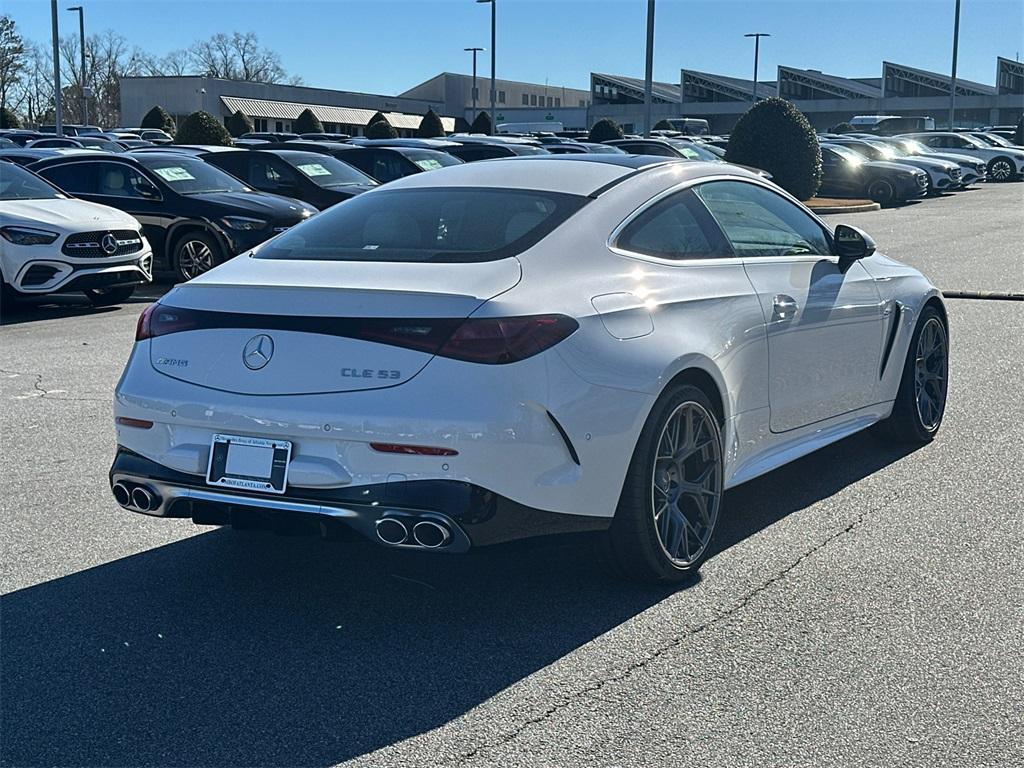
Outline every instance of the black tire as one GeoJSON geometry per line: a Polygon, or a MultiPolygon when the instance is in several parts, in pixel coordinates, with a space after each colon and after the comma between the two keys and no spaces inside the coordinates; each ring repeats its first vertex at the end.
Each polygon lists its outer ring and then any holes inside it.
{"type": "Polygon", "coordinates": [[[1011,181],[1016,174],[1016,167],[1011,159],[1003,156],[999,156],[989,161],[987,168],[987,178],[992,181],[1001,182],[1011,181]]]}
{"type": "Polygon", "coordinates": [[[104,307],[124,303],[131,297],[135,289],[134,285],[129,286],[124,286],[107,288],[87,289],[83,291],[86,297],[94,307],[104,307]]]}
{"type": "Polygon", "coordinates": [[[223,249],[217,239],[209,233],[199,230],[192,230],[180,236],[175,242],[172,258],[172,265],[178,281],[187,281],[224,262],[226,258],[223,249]]]}
{"type": "Polygon", "coordinates": [[[16,290],[0,277],[0,315],[6,314],[13,309],[20,295],[16,290]]]}
{"type": "Polygon", "coordinates": [[[896,201],[896,193],[894,185],[886,179],[878,179],[870,183],[868,190],[868,197],[883,206],[890,205],[896,201]]]}
{"type": "Polygon", "coordinates": [[[934,439],[941,425],[944,415],[948,385],[948,328],[940,312],[933,306],[927,306],[919,318],[907,352],[900,384],[890,417],[874,426],[873,432],[880,438],[901,443],[926,443],[934,439]],[[928,401],[938,400],[937,411],[932,411],[930,406],[921,406],[918,400],[921,396],[918,381],[923,336],[927,331],[940,331],[939,341],[942,351],[942,361],[930,356],[923,363],[924,369],[940,376],[942,380],[928,379],[928,383],[923,385],[928,401]]]}
{"type": "MultiPolygon", "coordinates": [[[[656,403],[642,431],[632,457],[613,523],[606,535],[607,553],[612,566],[619,575],[636,581],[662,583],[679,583],[691,578],[711,552],[715,528],[720,511],[723,478],[722,439],[719,425],[709,398],[702,390],[691,385],[678,385],[667,390],[656,403]],[[703,470],[714,465],[713,475],[707,481],[707,493],[714,492],[713,509],[709,509],[711,502],[705,502],[709,526],[697,521],[705,540],[702,548],[683,562],[670,556],[659,535],[660,524],[656,522],[656,499],[664,497],[668,508],[668,494],[659,495],[655,488],[659,450],[668,436],[665,430],[674,416],[691,408],[695,416],[700,415],[702,426],[693,430],[704,441],[704,447],[691,455],[703,463],[698,469],[703,470]]],[[[682,526],[681,531],[694,530],[696,542],[701,540],[695,529],[682,526]]],[[[671,525],[671,521],[662,517],[662,522],[671,525]]]]}

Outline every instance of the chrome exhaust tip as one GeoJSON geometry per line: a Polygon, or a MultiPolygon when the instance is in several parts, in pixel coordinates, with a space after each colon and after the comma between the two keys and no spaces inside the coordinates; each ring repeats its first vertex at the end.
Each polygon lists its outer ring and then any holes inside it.
{"type": "Polygon", "coordinates": [[[423,547],[432,549],[441,547],[448,543],[451,539],[451,531],[445,526],[432,520],[422,520],[413,527],[413,537],[417,544],[423,547]]]}
{"type": "Polygon", "coordinates": [[[404,522],[394,517],[386,517],[377,520],[375,524],[377,536],[382,542],[392,545],[400,545],[406,542],[410,533],[404,522]]]}
{"type": "Polygon", "coordinates": [[[149,511],[153,508],[154,496],[145,488],[140,486],[133,489],[130,496],[131,501],[131,505],[141,511],[149,511]]]}
{"type": "Polygon", "coordinates": [[[112,492],[115,499],[121,507],[126,507],[130,506],[131,500],[131,494],[128,488],[123,483],[119,482],[112,485],[112,492]]]}

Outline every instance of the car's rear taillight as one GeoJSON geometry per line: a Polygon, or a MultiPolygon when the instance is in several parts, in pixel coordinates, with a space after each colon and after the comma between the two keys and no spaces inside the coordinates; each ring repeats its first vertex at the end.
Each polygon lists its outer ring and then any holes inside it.
{"type": "Polygon", "coordinates": [[[383,344],[469,362],[488,364],[507,364],[528,358],[560,342],[577,330],[579,324],[572,318],[558,314],[492,318],[354,318],[251,314],[189,309],[154,303],[139,318],[136,333],[136,341],[187,331],[236,328],[267,332],[284,331],[329,335],[383,344]]]}
{"type": "Polygon", "coordinates": [[[136,332],[136,341],[144,340],[182,331],[196,330],[204,326],[203,321],[203,312],[163,305],[159,303],[154,303],[143,312],[138,321],[136,332]]]}
{"type": "Polygon", "coordinates": [[[561,315],[538,315],[504,318],[469,318],[461,324],[436,354],[464,361],[488,364],[507,364],[531,357],[557,344],[577,330],[578,324],[574,319],[561,315]]]}

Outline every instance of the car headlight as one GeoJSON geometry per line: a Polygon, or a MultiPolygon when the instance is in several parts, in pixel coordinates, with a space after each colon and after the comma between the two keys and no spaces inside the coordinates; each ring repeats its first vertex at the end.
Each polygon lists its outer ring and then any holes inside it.
{"type": "Polygon", "coordinates": [[[56,233],[44,230],[27,227],[14,226],[0,227],[0,236],[12,243],[18,245],[47,245],[53,243],[60,235],[56,233]]]}
{"type": "Polygon", "coordinates": [[[306,219],[318,213],[318,210],[314,208],[304,208],[301,213],[301,218],[306,219]]]}
{"type": "Polygon", "coordinates": [[[238,216],[230,216],[220,219],[221,223],[226,227],[233,230],[252,231],[264,229],[269,224],[265,220],[254,218],[238,216]]]}

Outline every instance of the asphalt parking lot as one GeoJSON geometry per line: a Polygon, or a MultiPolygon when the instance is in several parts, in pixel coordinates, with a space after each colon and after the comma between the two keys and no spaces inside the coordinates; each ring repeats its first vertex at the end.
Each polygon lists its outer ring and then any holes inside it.
{"type": "MultiPolygon", "coordinates": [[[[1024,302],[950,300],[952,354],[949,410],[938,440],[916,451],[887,447],[862,434],[729,492],[717,549],[696,581],[674,591],[621,583],[606,575],[585,538],[542,540],[456,557],[400,556],[375,547],[193,526],[189,521],[154,521],[119,510],[105,479],[114,448],[110,401],[145,298],[102,311],[70,298],[20,309],[0,331],[1,520],[0,763],[4,766],[329,766],[351,760],[365,766],[432,765],[1012,766],[1024,764],[1024,434],[1024,302]]],[[[861,226],[890,254],[922,268],[945,290],[1024,292],[1024,185],[1007,183],[874,213],[827,217],[861,226]]]]}

